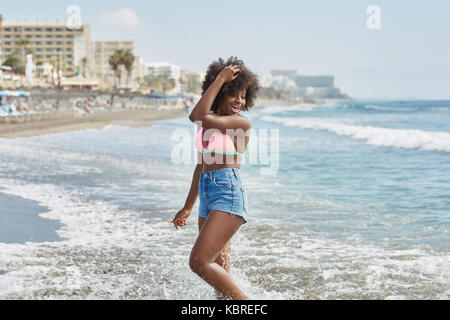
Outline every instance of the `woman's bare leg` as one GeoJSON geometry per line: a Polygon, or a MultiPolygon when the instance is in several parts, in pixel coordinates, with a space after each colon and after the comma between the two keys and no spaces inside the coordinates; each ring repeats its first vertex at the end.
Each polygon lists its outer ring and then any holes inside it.
{"type": "MultiPolygon", "coordinates": [[[[230,241],[228,241],[224,248],[221,249],[220,252],[215,261],[218,265],[223,267],[227,272],[230,272],[231,266],[231,252],[230,241]]],[[[203,226],[206,221],[206,218],[200,217],[198,219],[198,224],[199,232],[200,232],[203,226]]],[[[218,300],[223,300],[227,298],[227,297],[223,295],[223,294],[216,290],[215,289],[215,293],[218,300]]]]}
{"type": "MultiPolygon", "coordinates": [[[[220,258],[222,250],[228,245],[230,240],[242,224],[243,218],[225,212],[217,211],[212,211],[201,227],[199,235],[192,250],[190,258],[190,265],[191,269],[211,285],[214,289],[228,298],[235,299],[248,299],[248,297],[242,292],[231,278],[229,274],[224,267],[217,263],[218,261],[225,265],[224,260],[220,258]]],[[[201,222],[199,219],[199,228],[201,222]]]]}
{"type": "MultiPolygon", "coordinates": [[[[222,266],[227,272],[230,272],[231,266],[231,249],[230,242],[232,241],[228,241],[224,247],[220,250],[220,252],[215,261],[218,265],[222,266]]],[[[203,226],[206,221],[206,218],[200,217],[198,219],[198,224],[199,232],[200,232],[203,226]]]]}

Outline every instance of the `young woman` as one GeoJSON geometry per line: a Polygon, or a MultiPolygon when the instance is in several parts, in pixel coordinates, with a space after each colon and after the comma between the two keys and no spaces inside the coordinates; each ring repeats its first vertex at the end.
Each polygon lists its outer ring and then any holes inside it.
{"type": "Polygon", "coordinates": [[[219,298],[234,299],[248,299],[244,292],[239,288],[229,275],[230,265],[230,241],[241,225],[247,222],[247,197],[241,181],[239,170],[241,161],[249,140],[250,121],[239,112],[249,110],[254,104],[259,87],[257,76],[247,69],[241,60],[231,56],[226,62],[221,59],[212,63],[209,67],[203,85],[203,93],[201,98],[190,115],[189,119],[198,125],[199,129],[196,140],[199,160],[194,172],[191,187],[184,208],[178,212],[172,222],[176,228],[185,226],[190,215],[197,198],[200,197],[198,224],[199,234],[190,255],[190,268],[214,288],[219,298]]]}

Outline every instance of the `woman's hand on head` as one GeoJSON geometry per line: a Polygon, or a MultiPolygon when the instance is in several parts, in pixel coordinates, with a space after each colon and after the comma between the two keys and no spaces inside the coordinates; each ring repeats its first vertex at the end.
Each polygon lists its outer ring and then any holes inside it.
{"type": "Polygon", "coordinates": [[[224,68],[221,71],[218,76],[219,77],[226,83],[230,82],[234,80],[239,76],[240,70],[238,66],[236,65],[229,65],[224,68]]]}
{"type": "Polygon", "coordinates": [[[192,212],[188,210],[183,208],[177,213],[172,221],[172,222],[177,231],[178,229],[178,227],[182,227],[186,225],[187,224],[187,220],[189,217],[191,213],[192,212]]]}

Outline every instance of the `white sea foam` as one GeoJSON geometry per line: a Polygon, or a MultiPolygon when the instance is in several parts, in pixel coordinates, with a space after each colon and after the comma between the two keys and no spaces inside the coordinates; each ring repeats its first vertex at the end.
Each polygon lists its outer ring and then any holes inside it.
{"type": "MultiPolygon", "coordinates": [[[[57,233],[64,241],[51,243],[0,244],[0,299],[214,299],[214,291],[189,270],[187,262],[190,250],[197,234],[197,228],[194,222],[176,233],[167,220],[150,217],[146,219],[138,214],[101,201],[86,201],[82,192],[73,192],[57,186],[44,184],[25,184],[7,179],[0,179],[2,192],[32,199],[49,208],[49,212],[40,215],[44,218],[60,220],[64,225],[57,233]]],[[[450,268],[449,255],[434,252],[428,248],[413,248],[406,250],[387,250],[367,244],[356,238],[339,240],[314,238],[314,232],[300,233],[280,224],[263,219],[243,228],[232,240],[232,276],[252,299],[326,299],[347,298],[351,299],[370,298],[444,298],[449,289],[450,268]]]]}
{"type": "MultiPolygon", "coordinates": [[[[124,294],[129,289],[139,272],[126,272],[127,268],[135,269],[142,268],[145,274],[147,268],[151,268],[154,263],[150,262],[134,265],[148,250],[156,239],[171,234],[169,224],[162,221],[152,224],[143,223],[136,212],[121,210],[117,207],[104,202],[85,202],[81,193],[71,192],[52,185],[19,184],[11,180],[1,179],[0,185],[5,188],[2,192],[35,200],[49,208],[49,212],[40,215],[44,218],[60,220],[64,225],[57,233],[65,241],[52,243],[28,243],[24,245],[10,244],[0,244],[0,269],[6,272],[0,282],[0,297],[23,298],[87,298],[91,293],[102,298],[127,298],[124,294]]],[[[152,292],[146,294],[151,298],[152,292]]]]}
{"type": "Polygon", "coordinates": [[[290,111],[311,111],[316,107],[320,107],[321,105],[301,104],[302,105],[284,106],[271,106],[261,109],[261,113],[265,114],[269,114],[280,113],[290,111]]]}
{"type": "Polygon", "coordinates": [[[366,109],[370,109],[384,111],[401,111],[405,112],[406,111],[412,111],[416,110],[414,108],[400,107],[387,106],[371,105],[366,105],[365,107],[366,109]]]}
{"type": "MultiPolygon", "coordinates": [[[[196,223],[192,223],[176,233],[170,222],[171,215],[167,220],[150,217],[146,219],[134,211],[122,210],[118,207],[102,201],[86,201],[82,192],[76,192],[48,184],[26,184],[8,179],[0,179],[0,184],[3,193],[24,197],[37,201],[42,205],[48,207],[49,211],[40,215],[43,218],[60,220],[64,226],[56,233],[64,240],[60,242],[13,244],[0,243],[0,299],[204,299],[214,299],[214,291],[190,271],[188,264],[189,253],[197,233],[196,223]]],[[[266,297],[275,297],[278,293],[270,293],[251,284],[236,270],[232,275],[250,291],[266,297]]]]}
{"type": "Polygon", "coordinates": [[[364,242],[356,238],[349,238],[340,240],[315,238],[308,235],[301,236],[293,232],[287,232],[282,226],[270,232],[270,241],[262,235],[248,231],[240,235],[239,244],[235,250],[236,255],[245,260],[247,277],[253,282],[263,283],[265,290],[279,292],[290,299],[392,299],[396,297],[402,299],[418,298],[423,299],[447,299],[450,286],[449,278],[450,258],[447,254],[433,252],[430,248],[422,247],[407,249],[384,249],[364,242]]]}
{"type": "Polygon", "coordinates": [[[429,151],[439,151],[450,152],[450,133],[446,132],[440,132],[409,129],[397,129],[367,126],[349,125],[320,119],[308,118],[282,118],[270,116],[263,116],[261,120],[283,124],[287,126],[318,130],[326,130],[341,136],[348,136],[359,140],[363,140],[368,144],[379,146],[388,146],[407,149],[417,149],[429,151]]]}

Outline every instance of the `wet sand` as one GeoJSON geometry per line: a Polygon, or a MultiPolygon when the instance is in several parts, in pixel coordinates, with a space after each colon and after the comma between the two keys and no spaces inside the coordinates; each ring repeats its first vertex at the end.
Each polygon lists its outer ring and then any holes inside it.
{"type": "Polygon", "coordinates": [[[17,243],[36,242],[59,241],[63,240],[55,232],[62,226],[60,222],[42,218],[38,214],[48,212],[47,208],[40,205],[37,202],[19,197],[10,195],[0,192],[0,200],[2,207],[0,218],[0,242],[5,243],[17,243]]]}

